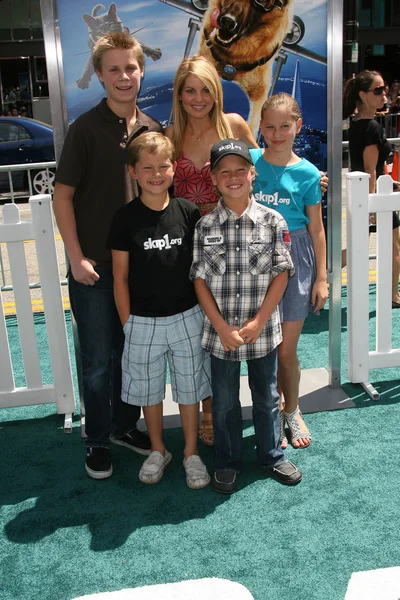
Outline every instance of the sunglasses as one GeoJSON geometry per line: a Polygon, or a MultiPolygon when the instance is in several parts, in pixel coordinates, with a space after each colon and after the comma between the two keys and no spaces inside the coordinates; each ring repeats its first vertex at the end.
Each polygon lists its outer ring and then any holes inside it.
{"type": "Polygon", "coordinates": [[[375,96],[379,96],[381,95],[385,92],[386,86],[380,86],[378,87],[377,87],[372,90],[368,90],[368,92],[372,92],[375,96]]]}

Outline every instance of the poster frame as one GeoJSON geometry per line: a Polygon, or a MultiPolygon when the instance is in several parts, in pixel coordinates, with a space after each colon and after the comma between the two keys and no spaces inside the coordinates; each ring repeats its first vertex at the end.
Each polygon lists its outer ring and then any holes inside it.
{"type": "MultiPolygon", "coordinates": [[[[341,244],[342,218],[342,118],[343,44],[343,0],[327,0],[327,122],[328,128],[327,143],[329,184],[328,195],[328,254],[327,259],[328,281],[330,285],[329,316],[329,383],[332,389],[340,387],[341,383],[341,244]]],[[[58,162],[68,126],[61,44],[58,15],[57,0],[40,0],[46,56],[52,122],[54,130],[55,155],[58,162]]]]}

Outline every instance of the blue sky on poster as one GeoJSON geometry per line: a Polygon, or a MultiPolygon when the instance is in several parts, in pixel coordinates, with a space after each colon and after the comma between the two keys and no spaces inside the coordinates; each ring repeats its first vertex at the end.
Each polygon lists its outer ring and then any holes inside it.
{"type": "MultiPolygon", "coordinates": [[[[146,57],[146,84],[171,82],[177,66],[182,58],[188,35],[189,14],[157,0],[116,0],[118,16],[131,32],[145,27],[136,34],[139,41],[150,46],[162,48],[162,57],[158,62],[146,57]]],[[[88,56],[88,29],[82,17],[83,13],[91,14],[97,0],[57,0],[63,53],[64,75],[68,106],[97,99],[102,93],[102,88],[94,75],[88,90],[80,90],[75,81],[80,78],[88,56]]],[[[294,4],[294,14],[300,15],[305,25],[305,35],[300,45],[326,56],[326,0],[296,0],[294,4]]],[[[326,68],[310,60],[301,59],[301,78],[326,82],[326,68]]],[[[292,77],[294,72],[296,57],[289,54],[288,60],[281,73],[282,77],[292,77]]],[[[110,7],[110,0],[104,1],[105,9],[98,10],[99,14],[103,14],[110,7]]],[[[191,54],[196,53],[199,37],[197,33],[192,49],[191,54]]]]}

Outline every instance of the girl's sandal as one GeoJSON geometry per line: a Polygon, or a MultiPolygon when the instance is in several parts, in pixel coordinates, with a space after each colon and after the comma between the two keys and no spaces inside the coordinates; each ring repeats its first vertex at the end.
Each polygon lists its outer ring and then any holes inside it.
{"type": "Polygon", "coordinates": [[[300,409],[297,406],[296,410],[291,413],[287,413],[286,411],[283,411],[284,417],[288,426],[290,431],[291,441],[292,444],[300,439],[310,440],[306,446],[299,446],[294,448],[303,448],[308,447],[311,440],[311,435],[309,431],[301,431],[297,416],[302,416],[300,409]]]}
{"type": "Polygon", "coordinates": [[[285,429],[285,415],[283,410],[281,410],[280,413],[280,444],[283,449],[287,449],[286,448],[288,444],[288,440],[286,436],[285,429]]]}
{"type": "Polygon", "coordinates": [[[205,445],[210,446],[214,446],[214,436],[212,420],[212,416],[210,414],[210,418],[205,419],[203,414],[201,423],[199,429],[199,437],[205,445]]]}

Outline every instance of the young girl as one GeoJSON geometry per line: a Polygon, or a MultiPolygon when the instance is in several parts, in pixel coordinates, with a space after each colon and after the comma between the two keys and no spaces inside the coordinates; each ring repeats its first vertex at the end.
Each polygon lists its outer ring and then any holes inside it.
{"type": "Polygon", "coordinates": [[[284,449],[288,442],[285,436],[285,421],[289,428],[292,446],[296,448],[307,447],[312,438],[305,424],[298,406],[300,373],[300,367],[297,355],[297,346],[304,320],[311,309],[316,314],[324,305],[328,295],[326,277],[326,244],[321,212],[320,172],[310,162],[297,156],[293,151],[293,143],[302,126],[301,112],[295,99],[287,94],[281,93],[269,98],[262,107],[260,126],[267,148],[250,150],[257,173],[254,188],[255,200],[281,213],[287,222],[291,238],[291,252],[295,270],[294,276],[290,278],[281,304],[283,341],[278,348],[278,378],[281,394],[284,398],[284,409],[281,413],[281,444],[284,449]]]}

